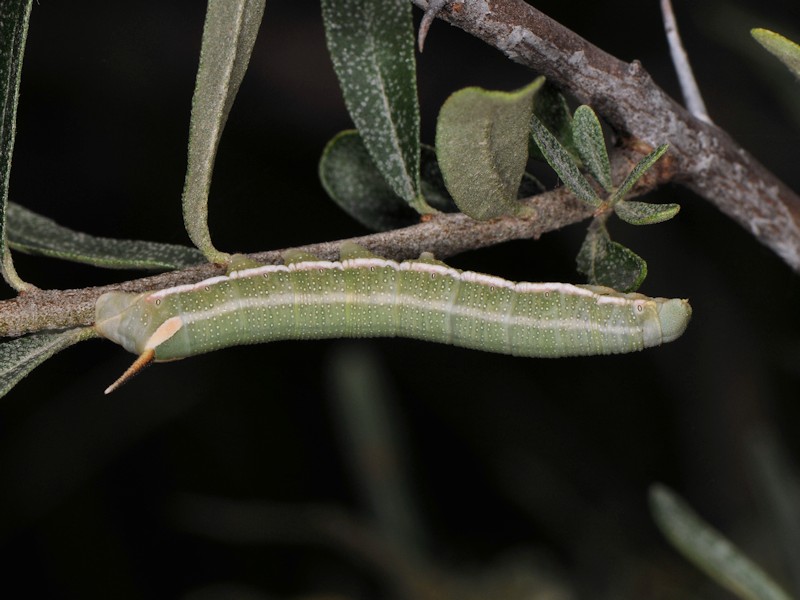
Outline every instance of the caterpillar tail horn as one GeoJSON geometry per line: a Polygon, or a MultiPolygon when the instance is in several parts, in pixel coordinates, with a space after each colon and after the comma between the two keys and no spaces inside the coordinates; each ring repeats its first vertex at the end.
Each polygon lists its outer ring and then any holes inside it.
{"type": "Polygon", "coordinates": [[[151,348],[144,351],[119,378],[105,390],[104,394],[109,394],[114,391],[153,362],[155,357],[155,349],[151,348]]]}

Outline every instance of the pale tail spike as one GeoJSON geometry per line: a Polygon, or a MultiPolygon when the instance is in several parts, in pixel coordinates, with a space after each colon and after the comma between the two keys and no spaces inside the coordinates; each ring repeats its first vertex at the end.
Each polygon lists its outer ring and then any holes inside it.
{"type": "Polygon", "coordinates": [[[107,395],[114,391],[153,362],[155,355],[155,349],[150,348],[144,351],[116,381],[106,389],[104,393],[107,395]]]}

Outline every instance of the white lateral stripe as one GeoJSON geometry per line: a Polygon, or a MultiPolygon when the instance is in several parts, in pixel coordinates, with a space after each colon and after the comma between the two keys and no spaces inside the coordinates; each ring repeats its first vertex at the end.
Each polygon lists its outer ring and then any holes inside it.
{"type": "MultiPolygon", "coordinates": [[[[612,325],[607,323],[588,322],[583,319],[566,317],[554,318],[537,318],[530,315],[511,315],[507,313],[491,312],[479,307],[457,306],[450,308],[452,315],[465,317],[490,323],[503,323],[510,317],[510,325],[517,327],[521,326],[541,330],[582,331],[601,330],[605,334],[610,334],[622,336],[640,332],[641,326],[633,323],[617,323],[612,325]]],[[[260,308],[274,306],[284,306],[293,304],[295,300],[294,294],[280,294],[276,296],[243,299],[228,301],[214,308],[183,313],[181,319],[185,325],[210,319],[242,309],[260,308]]],[[[436,307],[429,301],[424,301],[413,296],[404,294],[400,300],[402,306],[426,312],[438,310],[444,314],[448,314],[448,307],[443,303],[436,307]]],[[[340,305],[348,301],[347,293],[326,293],[315,300],[314,306],[340,305]]],[[[363,307],[388,305],[392,303],[372,302],[359,304],[363,307]]]]}

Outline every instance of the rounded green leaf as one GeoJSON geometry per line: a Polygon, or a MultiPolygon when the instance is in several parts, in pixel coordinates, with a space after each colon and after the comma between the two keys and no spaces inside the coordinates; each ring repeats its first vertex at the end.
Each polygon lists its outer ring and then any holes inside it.
{"type": "Polygon", "coordinates": [[[635,225],[649,225],[666,221],[674,217],[680,211],[680,205],[672,203],[666,204],[655,204],[628,200],[618,202],[614,206],[614,210],[619,217],[626,222],[635,225]]]}
{"type": "Polygon", "coordinates": [[[647,265],[645,261],[631,250],[622,245],[611,240],[605,227],[594,220],[589,230],[582,246],[576,259],[578,271],[586,275],[589,284],[606,286],[622,292],[631,292],[636,290],[643,282],[647,274],[647,265]]]}
{"type": "MultiPolygon", "coordinates": [[[[319,174],[322,185],[330,197],[347,213],[367,228],[377,231],[383,231],[408,226],[419,222],[419,214],[392,190],[375,165],[359,133],[355,130],[347,130],[339,133],[326,145],[319,163],[319,174]]],[[[431,147],[422,145],[421,150],[421,186],[427,202],[435,209],[446,212],[453,212],[457,209],[444,185],[434,151],[431,147]]]]}
{"type": "Polygon", "coordinates": [[[490,91],[475,87],[460,90],[451,95],[443,105],[438,116],[436,136],[436,153],[447,188],[460,210],[474,219],[486,220],[506,215],[519,215],[525,210],[516,199],[528,157],[528,134],[534,96],[543,83],[542,77],[527,86],[514,92],[490,91]]]}
{"type": "Polygon", "coordinates": [[[319,163],[319,174],[322,185],[330,197],[346,212],[365,227],[378,231],[383,231],[411,225],[419,221],[419,214],[411,208],[405,200],[396,194],[375,165],[359,133],[353,129],[338,133],[326,146],[319,163]]]}

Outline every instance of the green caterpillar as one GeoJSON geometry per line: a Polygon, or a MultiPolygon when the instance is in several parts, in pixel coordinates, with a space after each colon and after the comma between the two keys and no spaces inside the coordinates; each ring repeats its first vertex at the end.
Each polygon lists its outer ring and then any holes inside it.
{"type": "Polygon", "coordinates": [[[397,262],[380,258],[355,245],[342,245],[340,261],[322,261],[305,253],[287,252],[285,264],[243,268],[194,284],[138,294],[111,291],[97,300],[95,329],[102,335],[140,357],[105,393],[109,393],[150,362],[174,360],[231,346],[289,339],[315,339],[339,337],[381,337],[400,336],[513,355],[536,357],[554,357],[632,352],[675,340],[685,331],[692,312],[688,301],[681,299],[649,298],[639,294],[622,294],[608,288],[557,283],[516,283],[491,276],[452,268],[424,254],[419,260],[397,262]]]}

